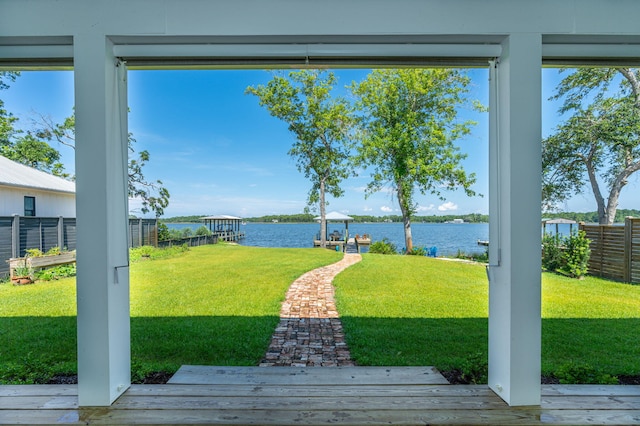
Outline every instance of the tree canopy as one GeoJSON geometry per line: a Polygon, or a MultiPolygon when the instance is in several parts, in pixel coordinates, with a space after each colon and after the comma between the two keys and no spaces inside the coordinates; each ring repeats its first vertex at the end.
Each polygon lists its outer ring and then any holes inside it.
{"type": "MultiPolygon", "coordinates": [[[[5,110],[3,102],[0,98],[0,154],[12,160],[49,173],[65,178],[70,178],[69,174],[64,171],[64,166],[60,161],[61,153],[49,144],[52,140],[75,149],[75,115],[72,115],[59,124],[54,123],[48,117],[40,115],[38,119],[39,129],[33,132],[24,132],[15,128],[17,118],[5,110]]],[[[142,201],[142,213],[154,212],[157,217],[162,215],[169,202],[170,194],[160,180],[150,181],[146,180],[143,173],[143,168],[150,158],[149,151],[143,150],[138,153],[138,158],[129,159],[128,170],[128,181],[129,197],[138,198],[142,201]]],[[[0,90],[7,89],[10,82],[14,81],[20,74],[15,72],[0,72],[0,90]]],[[[134,147],[135,139],[129,134],[128,146],[131,153],[135,152],[134,147]]]]}
{"type": "MultiPolygon", "coordinates": [[[[4,153],[10,146],[11,139],[15,133],[14,124],[18,119],[4,108],[4,102],[0,98],[0,155],[5,155],[4,153]]],[[[14,82],[19,73],[11,72],[4,72],[0,71],[0,91],[9,88],[9,82],[14,82]]]]}
{"type": "Polygon", "coordinates": [[[26,165],[35,169],[47,172],[62,177],[67,178],[70,176],[64,172],[64,166],[60,161],[60,152],[53,148],[46,142],[38,139],[28,132],[26,135],[18,137],[13,143],[6,145],[2,152],[2,155],[12,160],[26,165]]]}
{"type": "Polygon", "coordinates": [[[454,142],[470,132],[473,121],[458,121],[458,108],[465,103],[470,79],[455,69],[388,69],[372,71],[361,83],[355,83],[350,87],[356,98],[359,122],[357,163],[372,170],[371,180],[367,188],[367,195],[389,186],[397,198],[403,218],[406,248],[407,252],[412,251],[411,219],[418,207],[415,198],[416,190],[424,195],[428,193],[443,199],[443,190],[463,189],[468,196],[476,195],[471,188],[475,181],[475,175],[466,173],[460,163],[465,157],[454,142]]]}
{"type": "MultiPolygon", "coordinates": [[[[143,150],[138,152],[138,158],[129,158],[128,167],[128,193],[129,197],[141,200],[141,212],[145,214],[151,211],[158,217],[164,215],[164,210],[169,204],[170,195],[168,189],[163,186],[163,182],[159,180],[152,181],[145,178],[143,170],[145,165],[150,159],[149,151],[143,150]]],[[[75,149],[75,115],[68,116],[62,123],[56,124],[47,117],[41,115],[38,120],[41,128],[36,133],[39,138],[50,141],[54,140],[61,144],[75,149]]],[[[136,141],[131,133],[129,133],[128,142],[128,147],[131,154],[135,153],[134,145],[136,141]]]]}
{"type": "Polygon", "coordinates": [[[265,107],[271,115],[287,123],[289,131],[296,137],[288,153],[296,160],[297,168],[313,184],[308,194],[307,205],[311,207],[318,207],[321,219],[321,244],[324,248],[326,242],[325,227],[326,221],[326,192],[337,198],[343,195],[343,190],[340,186],[341,182],[350,175],[348,140],[352,122],[350,105],[343,97],[332,97],[331,91],[338,80],[333,73],[320,70],[291,71],[287,76],[276,75],[265,85],[251,86],[247,88],[246,93],[258,96],[260,105],[265,107]]]}
{"type": "Polygon", "coordinates": [[[640,71],[632,68],[583,68],[574,70],[560,82],[552,99],[563,99],[559,112],[569,114],[568,118],[555,129],[555,133],[543,140],[543,209],[553,209],[554,205],[590,188],[596,202],[599,224],[610,224],[614,221],[621,191],[628,182],[630,177],[640,169],[640,71]]]}

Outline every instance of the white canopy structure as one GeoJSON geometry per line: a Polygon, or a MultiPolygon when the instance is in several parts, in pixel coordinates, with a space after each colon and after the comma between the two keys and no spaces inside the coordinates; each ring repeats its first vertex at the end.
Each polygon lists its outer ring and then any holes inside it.
{"type": "Polygon", "coordinates": [[[550,218],[542,218],[542,229],[543,233],[546,232],[547,225],[555,225],[555,235],[559,235],[559,225],[569,225],[570,233],[574,232],[573,231],[573,225],[578,223],[574,220],[562,218],[548,219],[550,218]]]}
{"type": "Polygon", "coordinates": [[[205,226],[208,226],[210,232],[215,233],[213,234],[224,232],[234,232],[236,233],[240,231],[240,226],[243,218],[227,215],[214,215],[212,216],[202,217],[201,220],[205,221],[205,226]]]}
{"type": "Polygon", "coordinates": [[[489,350],[488,386],[510,405],[540,405],[541,395],[541,296],[540,221],[542,113],[542,65],[640,64],[640,2],[633,0],[548,0],[526,1],[500,0],[328,0],[323,2],[278,0],[249,1],[245,0],[94,0],[86,3],[75,0],[1,0],[0,5],[0,69],[74,69],[75,99],[77,242],[78,384],[79,406],[108,406],[131,385],[129,278],[127,247],[127,69],[185,69],[401,66],[468,66],[489,68],[489,189],[490,237],[488,346],[489,350]]]}
{"type": "MultiPolygon", "coordinates": [[[[348,239],[349,234],[348,229],[348,225],[349,221],[353,221],[353,218],[344,214],[337,212],[333,211],[325,215],[326,223],[326,231],[325,235],[329,238],[328,226],[329,222],[344,222],[345,226],[345,234],[340,236],[342,240],[348,239]]],[[[321,217],[319,216],[314,218],[314,220],[320,221],[321,217]]]]}
{"type": "MultiPolygon", "coordinates": [[[[334,212],[327,213],[324,218],[328,221],[341,221],[346,222],[355,220],[351,217],[341,213],[333,211],[334,212]]],[[[314,220],[321,220],[320,216],[314,218],[314,220]]]]}

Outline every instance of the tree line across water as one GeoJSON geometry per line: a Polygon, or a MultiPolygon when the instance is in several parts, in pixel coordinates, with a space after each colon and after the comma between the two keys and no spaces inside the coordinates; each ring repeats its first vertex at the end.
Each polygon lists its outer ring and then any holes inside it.
{"type": "MultiPolygon", "coordinates": [[[[244,221],[249,222],[262,223],[264,222],[271,223],[275,221],[286,223],[311,223],[316,222],[315,217],[318,216],[311,214],[294,214],[286,215],[268,215],[257,217],[243,218],[244,221]]],[[[420,216],[413,216],[412,219],[415,222],[442,223],[456,219],[463,219],[465,222],[476,223],[488,222],[488,215],[474,214],[463,215],[442,215],[420,216]]],[[[350,215],[355,223],[402,222],[402,215],[397,215],[371,216],[373,215],[350,215]]],[[[179,216],[163,219],[161,220],[166,223],[200,223],[205,215],[194,215],[192,216],[179,216]]]]}
{"type": "MultiPolygon", "coordinates": [[[[543,213],[543,217],[551,219],[560,218],[574,220],[577,222],[594,223],[598,223],[599,219],[598,212],[561,212],[559,213],[543,213]]],[[[632,209],[618,209],[615,216],[614,223],[623,223],[626,217],[632,216],[633,217],[640,217],[640,210],[632,209]]]]}
{"type": "MultiPolygon", "coordinates": [[[[444,215],[414,216],[411,218],[414,223],[424,222],[425,223],[441,223],[450,222],[456,219],[462,219],[468,223],[486,223],[490,220],[488,215],[474,213],[465,215],[444,215]]],[[[258,217],[244,218],[243,220],[247,222],[260,223],[270,223],[276,221],[284,223],[313,223],[316,216],[312,214],[293,214],[291,215],[267,215],[258,217]]],[[[578,222],[594,223],[598,222],[598,212],[560,212],[558,213],[543,213],[543,218],[562,218],[574,220],[578,222]]],[[[402,216],[398,215],[372,216],[373,215],[351,215],[356,223],[365,223],[402,222],[402,216]]],[[[202,223],[201,218],[207,215],[194,215],[190,216],[179,216],[163,219],[162,222],[169,223],[202,223]]],[[[622,223],[627,216],[640,217],[640,210],[630,209],[619,209],[614,222],[622,223]]]]}

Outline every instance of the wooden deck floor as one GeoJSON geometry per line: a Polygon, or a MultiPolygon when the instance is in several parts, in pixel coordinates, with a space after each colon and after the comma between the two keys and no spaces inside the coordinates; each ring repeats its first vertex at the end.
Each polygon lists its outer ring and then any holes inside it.
{"type": "Polygon", "coordinates": [[[366,368],[362,367],[306,368],[276,367],[259,368],[219,367],[184,367],[171,383],[164,385],[134,385],[109,408],[77,408],[77,385],[0,386],[0,424],[209,424],[318,425],[322,424],[361,425],[401,424],[406,425],[467,425],[472,424],[495,425],[523,425],[640,424],[640,386],[560,385],[543,386],[542,407],[510,408],[486,387],[442,384],[442,376],[428,367],[404,368],[366,368]]]}

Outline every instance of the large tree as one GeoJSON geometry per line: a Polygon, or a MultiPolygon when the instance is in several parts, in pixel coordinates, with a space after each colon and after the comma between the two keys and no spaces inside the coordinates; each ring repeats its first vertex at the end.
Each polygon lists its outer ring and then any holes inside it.
{"type": "Polygon", "coordinates": [[[246,93],[256,95],[259,99],[260,105],[266,107],[272,116],[276,117],[288,124],[289,129],[296,137],[288,154],[296,160],[298,170],[311,180],[312,186],[308,194],[307,206],[318,206],[321,219],[320,230],[321,247],[326,247],[326,192],[337,198],[344,194],[340,184],[350,173],[348,139],[352,121],[349,103],[343,97],[332,97],[331,92],[337,80],[333,73],[317,70],[291,71],[288,76],[276,75],[265,85],[247,87],[246,93]]]}
{"type": "MultiPolygon", "coordinates": [[[[60,152],[51,146],[48,142],[55,141],[75,149],[75,115],[65,118],[64,123],[56,124],[48,117],[41,115],[36,119],[36,126],[40,128],[35,132],[23,132],[14,128],[17,119],[4,109],[4,104],[0,98],[0,154],[22,164],[66,178],[70,177],[64,170],[64,166],[60,161],[60,152]]],[[[162,216],[164,209],[168,206],[170,195],[160,180],[154,181],[146,180],[143,173],[143,168],[150,158],[148,151],[144,150],[138,153],[138,158],[130,159],[128,166],[128,188],[130,197],[140,199],[142,203],[141,213],[154,212],[156,216],[162,216]]],[[[20,74],[15,72],[0,72],[0,90],[8,88],[9,82],[13,82],[20,74]]],[[[135,152],[133,146],[135,142],[130,133],[128,143],[131,154],[135,152]]]]}
{"type": "Polygon", "coordinates": [[[466,173],[460,163],[466,157],[453,142],[469,133],[473,122],[458,120],[458,108],[465,103],[469,78],[454,69],[388,69],[372,71],[362,82],[353,84],[351,88],[357,100],[361,128],[358,133],[361,143],[359,147],[358,162],[365,167],[372,169],[372,179],[367,188],[367,195],[380,190],[388,185],[397,199],[403,219],[406,251],[412,251],[411,217],[417,210],[418,205],[415,200],[416,190],[423,194],[433,194],[444,200],[442,191],[462,188],[469,197],[476,193],[470,188],[475,181],[475,175],[466,173]]]}
{"type": "MultiPolygon", "coordinates": [[[[149,152],[145,150],[137,152],[137,158],[130,158],[128,165],[128,192],[129,197],[138,199],[142,202],[141,211],[144,215],[151,211],[158,217],[163,215],[164,209],[168,206],[170,197],[168,189],[163,186],[162,180],[151,181],[146,179],[143,172],[143,168],[150,158],[149,152]]],[[[54,140],[61,144],[75,149],[75,115],[68,117],[61,123],[55,123],[48,117],[41,115],[37,118],[37,122],[40,128],[36,134],[39,138],[51,141],[54,140]]],[[[128,147],[131,154],[135,153],[134,145],[135,141],[130,132],[128,140],[128,147]]]]}
{"type": "Polygon", "coordinates": [[[68,174],[64,172],[64,166],[60,161],[60,152],[53,148],[46,142],[35,137],[28,131],[25,135],[17,137],[12,143],[6,145],[0,152],[2,155],[12,160],[26,165],[35,169],[47,172],[65,178],[69,178],[68,174]]]}
{"type": "Polygon", "coordinates": [[[573,71],[560,82],[552,99],[563,99],[560,114],[570,114],[568,119],[557,127],[554,134],[543,140],[543,208],[550,209],[554,205],[590,188],[595,199],[600,224],[612,224],[615,218],[620,194],[630,177],[640,169],[640,70],[631,68],[583,68],[573,71]]]}

